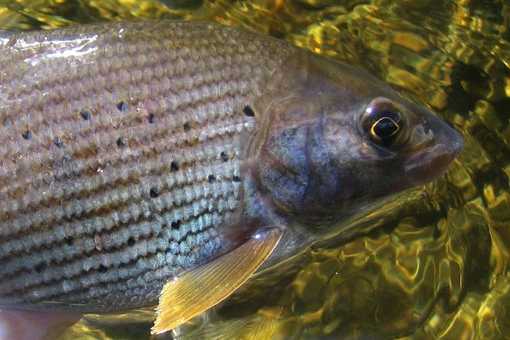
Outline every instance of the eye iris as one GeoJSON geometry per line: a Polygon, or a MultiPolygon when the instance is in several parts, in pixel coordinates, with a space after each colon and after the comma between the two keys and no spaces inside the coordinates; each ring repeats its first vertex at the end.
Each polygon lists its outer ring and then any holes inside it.
{"type": "Polygon", "coordinates": [[[400,109],[391,100],[384,98],[376,98],[368,105],[361,122],[364,130],[372,141],[384,147],[391,147],[399,140],[399,136],[402,132],[405,126],[405,121],[400,109]]]}
{"type": "Polygon", "coordinates": [[[393,136],[397,133],[399,129],[399,125],[389,117],[382,117],[372,125],[371,131],[371,135],[378,138],[383,140],[389,138],[393,136]]]}

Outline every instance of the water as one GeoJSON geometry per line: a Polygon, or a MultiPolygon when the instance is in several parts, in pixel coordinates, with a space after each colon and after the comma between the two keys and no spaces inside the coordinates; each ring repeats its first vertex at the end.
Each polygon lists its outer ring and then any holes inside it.
{"type": "MultiPolygon", "coordinates": [[[[105,20],[160,18],[208,20],[241,27],[291,41],[300,46],[365,68],[399,89],[408,96],[429,106],[463,133],[466,143],[465,150],[446,175],[431,185],[419,188],[395,204],[385,207],[362,222],[379,226],[367,235],[343,244],[328,243],[310,250],[289,266],[252,281],[238,293],[203,319],[194,320],[181,329],[184,338],[255,339],[332,339],[444,338],[461,339],[473,338],[494,339],[510,338],[510,282],[508,267],[510,256],[510,112],[510,3],[499,1],[374,0],[370,1],[311,0],[195,1],[141,1],[125,0],[109,1],[21,0],[16,2],[0,0],[0,26],[4,29],[54,28],[71,24],[105,20]]],[[[154,313],[149,309],[121,316],[89,316],[66,333],[64,339],[147,339],[154,313]]]]}

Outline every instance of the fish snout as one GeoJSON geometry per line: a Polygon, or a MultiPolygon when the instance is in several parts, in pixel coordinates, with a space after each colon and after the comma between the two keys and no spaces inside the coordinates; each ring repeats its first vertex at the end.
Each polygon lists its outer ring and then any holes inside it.
{"type": "Polygon", "coordinates": [[[437,117],[431,117],[428,123],[428,127],[426,130],[422,124],[415,128],[411,137],[413,144],[416,149],[409,159],[404,162],[404,171],[407,179],[414,185],[425,184],[438,178],[446,172],[451,163],[462,151],[464,144],[462,136],[459,133],[437,117]]]}

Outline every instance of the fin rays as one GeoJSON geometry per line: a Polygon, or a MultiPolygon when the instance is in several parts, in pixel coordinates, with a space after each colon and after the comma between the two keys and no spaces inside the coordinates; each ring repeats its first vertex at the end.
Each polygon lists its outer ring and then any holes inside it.
{"type": "Polygon", "coordinates": [[[246,281],[257,269],[272,252],[277,244],[282,234],[282,230],[276,227],[262,230],[254,235],[245,243],[228,253],[204,265],[186,272],[178,278],[169,282],[163,287],[156,313],[156,319],[151,334],[160,334],[172,329],[221,302],[230,295],[246,281]]]}

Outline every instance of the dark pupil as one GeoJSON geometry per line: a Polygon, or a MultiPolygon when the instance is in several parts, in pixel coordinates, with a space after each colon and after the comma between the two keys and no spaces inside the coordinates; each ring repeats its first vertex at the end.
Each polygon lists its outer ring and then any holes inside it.
{"type": "Polygon", "coordinates": [[[398,131],[398,127],[395,122],[391,119],[387,117],[384,117],[375,122],[373,128],[375,135],[381,139],[385,139],[390,137],[398,131]]]}

